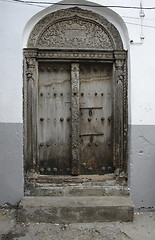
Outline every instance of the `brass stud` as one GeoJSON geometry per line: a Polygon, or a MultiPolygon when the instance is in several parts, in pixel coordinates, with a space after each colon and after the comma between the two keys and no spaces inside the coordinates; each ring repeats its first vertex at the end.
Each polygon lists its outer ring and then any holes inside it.
{"type": "Polygon", "coordinates": [[[109,147],[111,146],[111,142],[110,141],[107,143],[109,147]]]}
{"type": "Polygon", "coordinates": [[[47,67],[47,71],[50,72],[51,72],[51,68],[49,67],[47,67]]]}
{"type": "Polygon", "coordinates": [[[76,148],[77,148],[77,144],[74,144],[73,147],[76,148]]]}
{"type": "Polygon", "coordinates": [[[104,170],[107,168],[103,167],[101,169],[102,171],[106,171],[104,170]]]}
{"type": "Polygon", "coordinates": [[[86,163],[82,163],[82,166],[85,167],[86,167],[86,163]]]}
{"type": "Polygon", "coordinates": [[[96,141],[95,146],[98,146],[98,143],[96,141]]]}
{"type": "Polygon", "coordinates": [[[90,141],[88,144],[90,147],[92,145],[90,141]]]}
{"type": "Polygon", "coordinates": [[[57,172],[57,168],[53,168],[53,171],[56,172],[57,172]]]}
{"type": "Polygon", "coordinates": [[[48,147],[51,145],[48,143],[45,145],[48,147]]]}
{"type": "Polygon", "coordinates": [[[112,169],[112,167],[109,166],[108,169],[110,172],[112,169]]]}

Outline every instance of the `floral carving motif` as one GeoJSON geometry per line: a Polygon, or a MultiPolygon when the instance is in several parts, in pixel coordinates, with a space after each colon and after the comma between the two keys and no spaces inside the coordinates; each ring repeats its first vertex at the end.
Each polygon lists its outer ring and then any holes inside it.
{"type": "Polygon", "coordinates": [[[106,32],[102,27],[97,25],[93,23],[78,19],[76,17],[71,20],[61,21],[63,22],[58,22],[48,27],[41,35],[37,41],[36,46],[36,47],[45,49],[46,48],[79,48],[77,49],[82,48],[88,49],[86,48],[97,49],[107,49],[112,50],[114,47],[112,41],[106,32]]]}
{"type": "Polygon", "coordinates": [[[75,7],[64,10],[60,10],[56,12],[50,14],[46,16],[37,23],[31,33],[28,42],[28,47],[31,48],[37,47],[40,48],[60,48],[64,47],[65,48],[69,46],[71,48],[89,48],[108,50],[113,49],[122,50],[123,48],[121,39],[119,34],[116,28],[109,22],[103,17],[93,12],[75,7]]]}

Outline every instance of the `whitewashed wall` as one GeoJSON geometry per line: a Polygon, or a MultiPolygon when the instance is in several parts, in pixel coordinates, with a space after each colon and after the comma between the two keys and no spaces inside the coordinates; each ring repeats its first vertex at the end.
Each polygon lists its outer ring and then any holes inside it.
{"type": "MultiPolygon", "coordinates": [[[[136,207],[155,207],[155,186],[154,182],[155,178],[155,152],[154,148],[155,142],[155,100],[154,102],[155,88],[154,74],[155,64],[154,58],[155,46],[154,42],[155,36],[155,10],[144,10],[145,15],[143,24],[151,27],[143,27],[143,34],[145,38],[142,44],[140,38],[141,31],[139,14],[139,10],[133,9],[110,8],[121,16],[120,17],[104,8],[96,8],[82,7],[93,10],[99,13],[103,11],[105,15],[119,30],[123,40],[125,49],[129,51],[130,58],[129,65],[129,160],[130,180],[131,194],[136,207]],[[129,40],[133,40],[133,44],[130,44],[129,40]]],[[[61,8],[58,5],[48,9],[41,7],[29,5],[21,3],[13,3],[5,1],[0,3],[0,84],[0,163],[0,204],[7,202],[15,204],[20,200],[23,194],[23,167],[22,144],[22,50],[26,45],[26,41],[33,24],[43,16],[49,12],[61,8]]],[[[116,0],[96,0],[95,2],[99,4],[106,5],[140,6],[140,0],[116,0]]],[[[143,7],[150,7],[154,6],[154,0],[143,0],[143,7]]],[[[68,1],[66,3],[81,3],[84,1],[68,1]]],[[[87,1],[86,4],[94,4],[87,1]]]]}

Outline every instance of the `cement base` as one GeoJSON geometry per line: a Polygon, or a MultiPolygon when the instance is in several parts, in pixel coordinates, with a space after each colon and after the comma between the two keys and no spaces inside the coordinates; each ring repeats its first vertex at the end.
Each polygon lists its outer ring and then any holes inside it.
{"type": "Polygon", "coordinates": [[[134,207],[132,202],[130,198],[128,197],[111,196],[107,197],[104,196],[100,197],[89,197],[91,196],[83,197],[64,197],[24,197],[19,205],[18,216],[18,220],[24,222],[30,222],[28,221],[37,222],[42,222],[46,223],[57,222],[64,223],[62,222],[70,223],[95,222],[123,221],[127,222],[128,221],[133,221],[134,207]]]}
{"type": "Polygon", "coordinates": [[[122,222],[124,223],[116,222],[105,222],[83,223],[74,223],[66,224],[66,222],[59,224],[58,222],[46,223],[39,223],[29,222],[27,223],[17,222],[16,218],[17,210],[13,209],[2,208],[0,211],[0,239],[5,240],[9,240],[13,239],[20,240],[31,240],[29,239],[38,240],[95,240],[142,240],[146,239],[149,240],[154,240],[155,232],[154,224],[155,220],[155,212],[136,212],[134,215],[134,222],[122,222]]]}

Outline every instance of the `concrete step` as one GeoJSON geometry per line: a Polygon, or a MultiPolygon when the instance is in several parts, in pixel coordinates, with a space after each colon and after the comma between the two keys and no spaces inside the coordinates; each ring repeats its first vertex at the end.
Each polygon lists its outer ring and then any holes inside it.
{"type": "Polygon", "coordinates": [[[47,184],[43,184],[41,185],[35,185],[35,186],[25,190],[25,196],[52,196],[56,197],[61,196],[127,196],[129,195],[129,191],[127,186],[115,185],[97,185],[93,186],[87,185],[83,186],[85,185],[63,186],[51,186],[47,184]]]}
{"type": "Polygon", "coordinates": [[[105,222],[114,221],[132,221],[134,213],[134,207],[130,197],[118,196],[98,196],[68,197],[64,196],[58,197],[34,197],[23,197],[19,205],[18,216],[18,221],[23,222],[30,222],[28,221],[37,222],[54,223],[58,222],[59,223],[73,223],[94,222],[100,222],[107,221],[105,222]]]}

